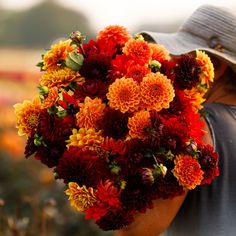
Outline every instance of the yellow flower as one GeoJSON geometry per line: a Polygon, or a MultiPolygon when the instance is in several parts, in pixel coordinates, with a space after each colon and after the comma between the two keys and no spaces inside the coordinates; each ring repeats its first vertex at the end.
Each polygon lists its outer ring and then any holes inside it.
{"type": "Polygon", "coordinates": [[[71,40],[67,40],[65,41],[60,41],[57,43],[51,46],[51,49],[46,52],[43,57],[44,66],[43,67],[44,70],[55,70],[59,69],[62,61],[66,59],[66,58],[70,52],[74,51],[75,47],[75,45],[71,45],[71,40]]]}
{"type": "Polygon", "coordinates": [[[96,197],[94,189],[91,187],[87,188],[83,185],[81,188],[77,183],[73,182],[70,182],[68,186],[68,188],[65,192],[69,197],[70,205],[74,207],[79,211],[82,212],[84,211],[91,206],[97,201],[97,197],[96,197]]]}
{"type": "Polygon", "coordinates": [[[68,68],[64,68],[64,69],[55,70],[51,71],[47,71],[42,77],[40,80],[41,87],[42,86],[46,86],[49,88],[56,86],[59,87],[63,86],[67,86],[72,82],[79,82],[84,80],[77,72],[73,71],[68,68]]]}
{"type": "Polygon", "coordinates": [[[41,103],[39,97],[36,97],[32,100],[34,101],[24,100],[22,104],[20,103],[18,103],[14,105],[17,122],[16,121],[16,126],[18,129],[18,134],[21,136],[26,135],[27,137],[32,135],[35,132],[38,125],[40,112],[41,112],[41,103]]]}
{"type": "Polygon", "coordinates": [[[109,101],[109,106],[124,113],[128,111],[133,112],[137,110],[138,110],[140,101],[140,88],[137,82],[135,81],[131,78],[124,78],[124,77],[120,79],[116,79],[114,83],[113,83],[109,86],[109,90],[107,94],[107,97],[109,101]]]}
{"type": "Polygon", "coordinates": [[[150,73],[146,75],[140,85],[141,87],[141,100],[143,104],[144,107],[150,110],[154,110],[159,111],[163,109],[164,108],[169,108],[169,104],[173,99],[175,95],[173,86],[172,85],[170,80],[164,75],[158,72],[156,73],[150,73]]]}
{"type": "Polygon", "coordinates": [[[210,82],[213,82],[214,78],[214,68],[210,58],[205,52],[196,50],[196,59],[199,65],[201,70],[200,74],[200,78],[201,84],[206,85],[208,89],[210,82]]]}
{"type": "Polygon", "coordinates": [[[192,88],[194,89],[188,90],[183,91],[185,92],[185,96],[189,98],[191,102],[192,106],[192,110],[195,112],[197,112],[203,108],[202,103],[206,100],[203,98],[204,94],[205,93],[200,93],[197,88],[192,88]]]}
{"type": "Polygon", "coordinates": [[[104,114],[104,110],[106,106],[102,101],[101,99],[96,97],[95,99],[92,99],[88,97],[86,97],[84,101],[84,103],[80,104],[80,109],[78,113],[76,114],[77,124],[79,127],[88,128],[86,129],[92,128],[96,129],[97,127],[97,122],[102,119],[102,118],[104,114]]]}
{"type": "Polygon", "coordinates": [[[96,132],[94,129],[92,129],[80,128],[79,130],[75,129],[72,130],[72,136],[71,134],[68,141],[67,139],[67,148],[69,148],[71,146],[76,146],[82,148],[87,148],[91,150],[93,150],[97,148],[100,144],[104,142],[104,138],[101,135],[101,131],[96,132]]]}

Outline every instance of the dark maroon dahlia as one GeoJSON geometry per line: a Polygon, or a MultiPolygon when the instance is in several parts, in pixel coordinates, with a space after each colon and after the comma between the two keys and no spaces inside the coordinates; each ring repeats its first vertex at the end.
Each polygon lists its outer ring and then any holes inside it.
{"type": "Polygon", "coordinates": [[[201,166],[201,168],[204,172],[204,178],[202,182],[202,184],[210,184],[214,178],[215,177],[219,175],[218,162],[218,153],[214,151],[213,147],[207,144],[203,145],[204,144],[200,144],[198,145],[199,155],[199,162],[201,166]]]}
{"type": "Polygon", "coordinates": [[[122,203],[127,209],[131,211],[135,210],[142,213],[145,213],[148,208],[150,209],[154,207],[152,202],[153,198],[152,191],[152,186],[148,186],[144,184],[143,183],[141,175],[138,174],[136,175],[126,177],[125,182],[126,180],[126,186],[124,190],[121,194],[120,197],[122,203]]]}
{"type": "Polygon", "coordinates": [[[72,129],[76,127],[75,117],[71,115],[67,115],[64,117],[58,117],[55,115],[51,115],[46,111],[40,114],[39,120],[39,124],[37,132],[39,135],[43,137],[43,139],[46,143],[49,142],[57,142],[60,140],[62,141],[68,139],[72,129]]]}
{"type": "Polygon", "coordinates": [[[30,157],[32,155],[37,151],[38,147],[35,145],[34,140],[34,136],[32,136],[28,138],[26,144],[24,153],[26,158],[30,157]]]}
{"type": "Polygon", "coordinates": [[[125,209],[120,209],[122,210],[112,211],[108,212],[108,213],[99,219],[96,223],[101,229],[105,231],[112,230],[116,230],[121,229],[127,226],[133,222],[134,218],[134,213],[125,209]]]}
{"type": "Polygon", "coordinates": [[[109,83],[107,82],[96,79],[92,79],[94,80],[86,80],[85,82],[78,84],[78,86],[74,94],[75,98],[81,101],[83,101],[87,96],[93,99],[97,97],[102,98],[100,99],[106,100],[106,95],[108,91],[109,83]]]}
{"type": "Polygon", "coordinates": [[[46,146],[42,145],[37,148],[37,151],[35,155],[35,159],[39,160],[50,168],[55,167],[58,163],[58,161],[62,156],[66,148],[66,144],[61,143],[63,142],[57,141],[59,142],[47,142],[46,146]]]}
{"type": "Polygon", "coordinates": [[[184,192],[183,187],[179,185],[176,178],[173,175],[171,171],[171,169],[170,167],[166,174],[164,177],[160,175],[157,179],[156,177],[154,184],[152,186],[152,190],[153,190],[151,194],[153,195],[152,197],[156,199],[158,198],[167,199],[171,199],[177,196],[179,196],[183,194],[184,192]]]}
{"type": "Polygon", "coordinates": [[[105,108],[105,113],[102,119],[99,124],[99,128],[103,130],[103,135],[106,137],[111,137],[116,140],[124,138],[128,132],[129,131],[127,126],[128,122],[128,115],[125,113],[121,113],[120,111],[109,108],[105,108]]]}
{"type": "Polygon", "coordinates": [[[196,60],[194,55],[186,54],[184,54],[177,59],[177,65],[175,69],[175,75],[176,73],[175,79],[175,83],[178,88],[182,90],[186,89],[190,89],[194,87],[199,81],[200,67],[196,60]]]}
{"type": "Polygon", "coordinates": [[[65,183],[72,182],[77,182],[80,186],[85,185],[88,187],[95,187],[102,180],[108,177],[110,173],[107,165],[106,160],[99,157],[95,151],[89,150],[82,150],[77,147],[70,147],[64,154],[62,158],[60,159],[56,170],[58,175],[59,179],[63,179],[65,183]]]}
{"type": "Polygon", "coordinates": [[[82,66],[80,70],[80,74],[87,79],[91,79],[106,80],[107,78],[108,73],[111,67],[111,57],[105,54],[93,54],[86,58],[85,59],[82,66]]]}

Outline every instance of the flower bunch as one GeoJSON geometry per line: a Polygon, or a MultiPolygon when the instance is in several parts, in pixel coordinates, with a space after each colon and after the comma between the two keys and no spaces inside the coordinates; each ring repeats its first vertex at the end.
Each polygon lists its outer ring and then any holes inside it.
{"type": "Polygon", "coordinates": [[[214,151],[212,147],[202,141],[204,133],[201,119],[201,111],[205,93],[213,80],[214,74],[214,69],[209,57],[204,52],[199,51],[174,57],[161,45],[147,42],[141,35],[131,36],[125,27],[115,25],[107,27],[98,34],[96,40],[91,40],[87,43],[83,43],[83,36],[78,32],[73,32],[68,40],[62,41],[54,45],[43,55],[42,60],[39,64],[43,73],[39,83],[39,95],[32,100],[15,105],[19,135],[27,135],[27,141],[25,149],[26,158],[32,155],[38,160],[54,170],[55,178],[63,180],[66,185],[66,193],[72,206],[86,215],[86,219],[92,219],[104,230],[119,229],[130,224],[137,213],[143,213],[149,208],[153,208],[153,201],[158,198],[169,199],[182,194],[187,189],[191,190],[202,184],[210,184],[219,173],[218,168],[218,155],[214,151]]]}

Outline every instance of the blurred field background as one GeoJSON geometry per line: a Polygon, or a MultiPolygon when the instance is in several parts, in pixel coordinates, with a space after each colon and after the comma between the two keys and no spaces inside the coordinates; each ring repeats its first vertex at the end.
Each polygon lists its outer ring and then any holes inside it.
{"type": "MultiPolygon", "coordinates": [[[[135,15],[135,10],[142,11],[141,0],[137,9],[133,6],[128,9],[133,15],[127,15],[123,17],[122,12],[116,12],[116,4],[124,1],[114,2],[113,13],[106,8],[105,1],[84,1],[88,4],[98,4],[92,8],[98,11],[104,6],[104,13],[103,18],[107,14],[109,18],[105,18],[103,22],[86,9],[81,6],[74,9],[73,5],[65,8],[66,3],[77,1],[47,0],[32,0],[32,6],[27,8],[20,7],[24,0],[18,2],[14,9],[4,7],[3,0],[0,0],[0,236],[107,236],[112,236],[113,232],[103,232],[93,223],[84,220],[83,215],[76,212],[69,206],[66,195],[63,193],[64,187],[60,181],[55,181],[51,170],[32,158],[26,161],[24,157],[24,151],[25,139],[17,135],[13,105],[26,99],[31,99],[37,92],[37,86],[40,73],[36,65],[40,61],[42,53],[56,40],[67,37],[73,30],[79,30],[89,38],[95,37],[97,31],[110,24],[116,23],[121,24],[131,29],[131,33],[138,32],[144,29],[165,32],[174,32],[188,14],[184,14],[180,17],[176,16],[172,18],[169,13],[162,19],[171,18],[171,22],[149,19],[149,11],[143,14],[150,20],[146,22],[141,19],[132,24],[128,19],[135,15]],[[117,22],[114,14],[120,15],[117,22]],[[126,21],[127,20],[127,24],[122,24],[126,21]]],[[[112,7],[111,2],[107,0],[108,7],[112,7]]],[[[196,8],[196,4],[190,7],[196,8]]],[[[140,18],[136,15],[134,19],[140,18]]],[[[153,8],[150,4],[149,9],[153,8]]]]}

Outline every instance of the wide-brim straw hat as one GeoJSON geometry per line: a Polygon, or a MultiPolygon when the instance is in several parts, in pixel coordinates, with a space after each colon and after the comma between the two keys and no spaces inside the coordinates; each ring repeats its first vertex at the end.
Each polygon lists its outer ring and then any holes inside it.
{"type": "Polygon", "coordinates": [[[146,31],[141,32],[145,39],[151,41],[164,45],[169,51],[173,55],[178,55],[196,50],[203,50],[225,61],[236,73],[236,15],[232,13],[229,9],[223,7],[219,7],[211,5],[203,5],[194,11],[192,15],[182,24],[176,33],[162,33],[146,31]]]}

